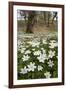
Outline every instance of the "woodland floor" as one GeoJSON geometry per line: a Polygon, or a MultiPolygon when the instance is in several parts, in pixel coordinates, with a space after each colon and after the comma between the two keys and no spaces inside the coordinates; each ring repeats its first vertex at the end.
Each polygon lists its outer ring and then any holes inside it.
{"type": "Polygon", "coordinates": [[[55,23],[51,24],[50,23],[48,27],[46,24],[38,24],[34,25],[33,30],[32,29],[33,33],[29,34],[26,33],[26,25],[24,25],[20,27],[18,27],[18,32],[17,33],[18,39],[20,39],[24,36],[26,35],[29,36],[39,36],[39,38],[42,34],[44,37],[50,36],[48,35],[52,36],[53,34],[53,36],[58,34],[57,24],[55,23]]]}

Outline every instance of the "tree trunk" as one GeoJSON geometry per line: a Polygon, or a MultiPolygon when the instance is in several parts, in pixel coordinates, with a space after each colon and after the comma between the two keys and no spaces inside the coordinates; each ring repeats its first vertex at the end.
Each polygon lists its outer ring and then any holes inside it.
{"type": "Polygon", "coordinates": [[[53,24],[55,17],[57,22],[57,12],[54,12],[53,18],[52,20],[52,24],[53,24]]]}
{"type": "Polygon", "coordinates": [[[44,13],[44,24],[46,24],[46,11],[42,12],[44,13]]]}
{"type": "Polygon", "coordinates": [[[34,19],[36,14],[35,11],[30,11],[28,18],[27,26],[26,33],[33,33],[32,28],[33,30],[34,23],[34,19]]]}

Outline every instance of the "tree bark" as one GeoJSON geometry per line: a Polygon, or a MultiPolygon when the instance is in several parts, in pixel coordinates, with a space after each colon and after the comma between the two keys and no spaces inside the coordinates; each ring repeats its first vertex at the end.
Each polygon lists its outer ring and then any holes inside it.
{"type": "Polygon", "coordinates": [[[46,24],[46,11],[42,12],[44,13],[44,24],[46,24]]]}
{"type": "Polygon", "coordinates": [[[28,14],[28,19],[27,26],[26,33],[33,33],[32,28],[33,30],[34,23],[34,19],[36,15],[36,12],[34,11],[30,11],[29,16],[28,14]]]}

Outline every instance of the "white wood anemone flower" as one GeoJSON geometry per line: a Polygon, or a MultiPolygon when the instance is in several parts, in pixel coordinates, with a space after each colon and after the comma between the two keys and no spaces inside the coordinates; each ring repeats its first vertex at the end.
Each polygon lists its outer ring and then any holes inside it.
{"type": "Polygon", "coordinates": [[[19,46],[22,44],[20,40],[18,40],[17,43],[18,47],[19,46]]]}
{"type": "Polygon", "coordinates": [[[42,40],[43,44],[47,44],[47,41],[44,39],[42,40]]]}
{"type": "Polygon", "coordinates": [[[31,49],[34,51],[35,51],[35,48],[31,49]]]}
{"type": "Polygon", "coordinates": [[[56,42],[52,41],[49,43],[49,48],[54,48],[58,46],[58,43],[55,41],[56,42]]]}
{"type": "Polygon", "coordinates": [[[37,43],[33,42],[32,43],[32,47],[39,47],[40,43],[41,42],[35,42],[37,43]]]}
{"type": "Polygon", "coordinates": [[[56,43],[56,40],[50,40],[51,43],[56,43]]]}
{"type": "Polygon", "coordinates": [[[42,51],[45,55],[46,51],[44,48],[41,48],[42,51]]]}
{"type": "Polygon", "coordinates": [[[38,71],[42,71],[43,67],[39,65],[38,66],[38,71]]]}
{"type": "Polygon", "coordinates": [[[26,66],[23,68],[22,68],[20,73],[22,74],[26,74],[27,73],[27,69],[26,66]]]}
{"type": "Polygon", "coordinates": [[[45,53],[46,55],[46,50],[45,49],[42,50],[44,55],[45,53]]]}
{"type": "Polygon", "coordinates": [[[30,62],[30,63],[31,64],[27,65],[29,73],[30,71],[34,71],[34,69],[36,69],[35,63],[30,62]]]}
{"type": "Polygon", "coordinates": [[[49,53],[48,57],[51,58],[54,56],[55,56],[55,51],[50,50],[49,53]]]}
{"type": "Polygon", "coordinates": [[[41,51],[37,50],[39,51],[34,51],[34,55],[40,55],[41,53],[41,51]]]}
{"type": "Polygon", "coordinates": [[[49,60],[48,65],[48,66],[52,68],[54,65],[53,61],[49,60]]]}
{"type": "Polygon", "coordinates": [[[29,60],[30,57],[27,55],[23,55],[22,60],[25,61],[29,60]]]}
{"type": "Polygon", "coordinates": [[[18,40],[17,45],[17,50],[20,51],[21,51],[21,49],[23,46],[20,40],[18,40]]]}
{"type": "Polygon", "coordinates": [[[39,47],[40,42],[29,41],[28,44],[32,45],[32,47],[36,47],[35,46],[39,47]]]}
{"type": "Polygon", "coordinates": [[[40,62],[44,63],[47,58],[46,54],[39,54],[41,55],[36,58],[40,61],[38,62],[40,62]]]}
{"type": "Polygon", "coordinates": [[[26,49],[27,48],[22,48],[21,51],[21,53],[25,53],[24,52],[26,49]]]}
{"type": "Polygon", "coordinates": [[[32,52],[30,50],[26,50],[25,53],[26,54],[30,54],[32,52]]]}
{"type": "Polygon", "coordinates": [[[48,72],[44,73],[44,74],[46,78],[50,78],[51,76],[50,72],[48,72]]]}

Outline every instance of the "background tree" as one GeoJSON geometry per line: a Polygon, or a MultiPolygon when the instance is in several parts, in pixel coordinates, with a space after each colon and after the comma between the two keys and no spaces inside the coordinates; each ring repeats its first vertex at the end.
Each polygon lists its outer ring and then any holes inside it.
{"type": "Polygon", "coordinates": [[[53,16],[52,23],[53,24],[55,17],[57,22],[57,12],[53,12],[53,16]]]}
{"type": "Polygon", "coordinates": [[[25,24],[27,20],[27,12],[22,10],[20,10],[20,14],[23,18],[24,16],[25,24]]]}
{"type": "Polygon", "coordinates": [[[44,18],[44,24],[46,24],[46,11],[43,12],[44,18]]]}
{"type": "Polygon", "coordinates": [[[47,22],[48,25],[47,26],[49,27],[51,15],[51,12],[48,12],[48,24],[47,22]]]}
{"type": "Polygon", "coordinates": [[[34,21],[35,15],[36,17],[36,12],[34,11],[29,11],[28,16],[27,26],[26,33],[33,33],[33,31],[32,30],[34,25],[35,25],[34,21]]]}

